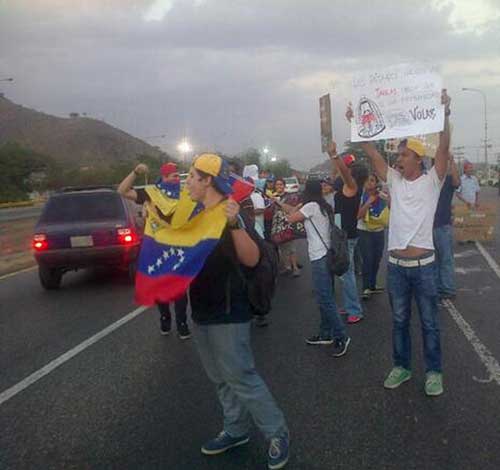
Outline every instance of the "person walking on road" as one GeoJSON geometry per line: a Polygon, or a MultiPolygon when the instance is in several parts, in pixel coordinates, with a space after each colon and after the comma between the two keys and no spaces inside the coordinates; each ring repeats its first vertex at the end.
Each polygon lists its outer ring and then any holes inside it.
{"type": "Polygon", "coordinates": [[[333,345],[335,358],[346,354],[351,339],[347,336],[344,324],[337,309],[333,287],[333,276],[331,272],[327,254],[330,247],[330,220],[333,220],[333,211],[328,202],[324,199],[321,182],[317,180],[307,180],[303,197],[304,204],[299,210],[289,215],[288,219],[290,223],[304,222],[307,236],[309,258],[311,262],[313,286],[320,311],[320,322],[319,333],[305,340],[310,345],[333,345]]]}
{"type": "Polygon", "coordinates": [[[440,300],[454,298],[456,294],[455,269],[453,247],[452,205],[454,191],[460,187],[460,180],[456,163],[452,155],[450,155],[449,166],[449,172],[445,179],[442,187],[434,220],[433,236],[436,255],[436,283],[440,300]]]}
{"type": "Polygon", "coordinates": [[[329,148],[328,151],[334,170],[337,169],[343,182],[342,188],[335,193],[335,212],[340,213],[341,219],[341,228],[347,233],[348,241],[349,257],[350,261],[348,270],[344,275],[340,277],[343,283],[343,304],[347,317],[347,323],[352,324],[357,323],[363,319],[363,312],[357,286],[355,268],[355,250],[358,242],[357,219],[363,185],[367,175],[367,170],[359,165],[353,166],[356,158],[352,155],[346,155],[341,158],[337,153],[336,144],[332,143],[329,148]]]}
{"type": "Polygon", "coordinates": [[[389,208],[387,202],[380,196],[379,185],[379,177],[375,174],[371,174],[365,184],[358,213],[358,227],[359,241],[362,257],[363,292],[361,297],[366,300],[374,294],[382,293],[385,290],[377,285],[377,276],[385,245],[385,230],[388,225],[389,219],[389,208]]]}
{"type": "MultiPolygon", "coordinates": [[[[442,365],[440,331],[438,319],[438,298],[435,280],[435,256],[432,232],[435,213],[448,165],[450,138],[449,127],[450,99],[444,89],[442,95],[442,102],[445,108],[445,118],[444,129],[441,133],[433,167],[430,171],[426,172],[421,162],[425,154],[425,147],[422,142],[414,138],[409,138],[402,141],[399,147],[398,167],[400,172],[390,168],[385,160],[372,143],[363,143],[362,147],[368,155],[380,179],[387,182],[391,198],[391,215],[389,225],[389,241],[388,288],[393,317],[393,367],[383,384],[386,389],[394,389],[412,378],[410,324],[412,301],[416,302],[421,319],[426,375],[424,391],[429,396],[437,396],[443,394],[442,365]]],[[[349,107],[346,116],[350,122],[353,117],[353,109],[349,107]]]]}
{"type": "Polygon", "coordinates": [[[202,269],[191,285],[190,296],[196,346],[203,366],[210,380],[215,384],[218,397],[223,413],[223,429],[218,436],[202,445],[201,452],[206,455],[218,455],[232,448],[249,443],[251,418],[269,442],[268,459],[268,469],[281,469],[287,464],[289,453],[289,433],[285,418],[265,383],[255,368],[250,336],[252,315],[247,286],[241,274],[256,267],[260,259],[259,236],[241,214],[239,204],[227,197],[231,191],[226,161],[215,155],[200,155],[193,163],[186,181],[186,186],[193,200],[202,203],[205,208],[211,208],[226,203],[227,225],[218,244],[207,259],[202,269]]]}
{"type": "MultiPolygon", "coordinates": [[[[183,340],[189,339],[191,336],[187,320],[187,297],[185,295],[171,305],[167,303],[159,303],[157,304],[160,315],[160,333],[165,336],[169,335],[171,331],[171,307],[175,308],[176,321],[178,337],[183,340]]],[[[142,206],[150,202],[150,198],[147,193],[143,188],[134,189],[133,185],[138,175],[148,174],[149,170],[145,164],[139,164],[120,184],[117,190],[122,196],[142,206]]],[[[167,188],[180,183],[180,179],[176,163],[170,162],[163,165],[160,169],[161,175],[157,183],[167,191],[167,188]]],[[[163,214],[157,210],[159,216],[164,218],[163,214]]]]}

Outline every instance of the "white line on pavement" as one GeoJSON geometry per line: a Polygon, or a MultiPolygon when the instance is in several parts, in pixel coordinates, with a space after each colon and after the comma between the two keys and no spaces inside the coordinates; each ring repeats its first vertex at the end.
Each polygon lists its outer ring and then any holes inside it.
{"type": "Polygon", "coordinates": [[[145,311],[149,307],[140,307],[120,319],[99,332],[50,362],[10,388],[0,393],[0,405],[1,405],[51,372],[61,365],[114,331],[130,321],[145,311]]]}
{"type": "Polygon", "coordinates": [[[477,336],[475,332],[469,324],[463,317],[452,302],[449,300],[445,300],[444,305],[467,339],[471,344],[490,375],[489,379],[484,382],[494,381],[500,386],[500,365],[493,355],[477,336]]]}
{"type": "Polygon", "coordinates": [[[475,243],[478,249],[483,256],[486,260],[489,265],[500,279],[500,267],[483,246],[481,243],[476,241],[475,243]]]}
{"type": "Polygon", "coordinates": [[[36,267],[38,266],[33,266],[31,267],[25,268],[12,273],[10,273],[0,276],[0,280],[2,280],[15,276],[24,272],[32,271],[38,268],[36,267]]]}

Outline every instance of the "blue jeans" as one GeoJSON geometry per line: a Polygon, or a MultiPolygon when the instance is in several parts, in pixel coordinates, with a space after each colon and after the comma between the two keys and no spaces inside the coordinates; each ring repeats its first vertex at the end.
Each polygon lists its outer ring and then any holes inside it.
{"type": "Polygon", "coordinates": [[[239,437],[249,433],[251,422],[251,417],[266,439],[288,435],[288,430],[283,413],[278,407],[268,388],[256,370],[250,340],[250,322],[242,323],[203,325],[195,324],[194,332],[195,340],[201,361],[208,376],[215,385],[218,398],[222,407],[224,420],[223,428],[230,436],[239,437]]]}
{"type": "Polygon", "coordinates": [[[313,284],[321,315],[320,330],[320,336],[323,338],[343,338],[346,336],[345,331],[345,326],[340,316],[336,306],[334,297],[333,280],[327,260],[326,256],[322,258],[311,262],[313,284]]]}
{"type": "Polygon", "coordinates": [[[436,249],[436,268],[435,273],[438,293],[439,297],[454,296],[456,293],[454,256],[453,249],[453,231],[451,225],[445,225],[433,229],[435,251],[436,249]]]}
{"type": "Polygon", "coordinates": [[[359,238],[348,239],[348,245],[350,262],[348,271],[339,278],[343,281],[343,298],[344,308],[348,314],[353,316],[362,317],[363,315],[361,304],[359,298],[358,290],[356,282],[354,259],[354,252],[359,238]]]}
{"type": "Polygon", "coordinates": [[[385,243],[385,235],[384,231],[375,232],[363,230],[359,230],[359,242],[361,249],[363,264],[363,290],[368,289],[375,289],[378,271],[383,254],[385,243]]]}
{"type": "Polygon", "coordinates": [[[422,267],[403,267],[388,263],[388,292],[393,315],[393,359],[394,365],[411,370],[411,344],[410,325],[412,300],[415,299],[420,316],[426,372],[432,371],[441,372],[441,355],[440,332],[438,317],[438,299],[435,281],[435,262],[422,267]]]}

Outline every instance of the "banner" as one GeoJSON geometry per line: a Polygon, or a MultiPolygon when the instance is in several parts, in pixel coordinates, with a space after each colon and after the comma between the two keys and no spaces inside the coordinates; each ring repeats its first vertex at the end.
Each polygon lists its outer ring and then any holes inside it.
{"type": "Polygon", "coordinates": [[[391,67],[380,70],[358,73],[354,75],[352,85],[352,101],[354,117],[351,123],[351,141],[356,142],[408,137],[433,133],[442,131],[444,126],[444,107],[441,103],[442,80],[436,66],[424,64],[405,64],[391,67]]]}
{"type": "Polygon", "coordinates": [[[327,94],[319,98],[320,110],[320,117],[321,139],[321,146],[322,152],[326,152],[328,148],[332,141],[332,128],[331,107],[330,96],[331,95],[327,94]]]}

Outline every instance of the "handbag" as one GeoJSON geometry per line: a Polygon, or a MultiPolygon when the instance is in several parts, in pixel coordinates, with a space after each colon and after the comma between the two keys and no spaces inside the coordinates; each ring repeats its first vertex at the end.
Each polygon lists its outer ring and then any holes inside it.
{"type": "Polygon", "coordinates": [[[271,239],[276,244],[281,244],[300,238],[306,238],[306,233],[304,225],[302,222],[293,223],[289,223],[283,210],[279,209],[275,211],[273,219],[271,233],[271,239]]]}

